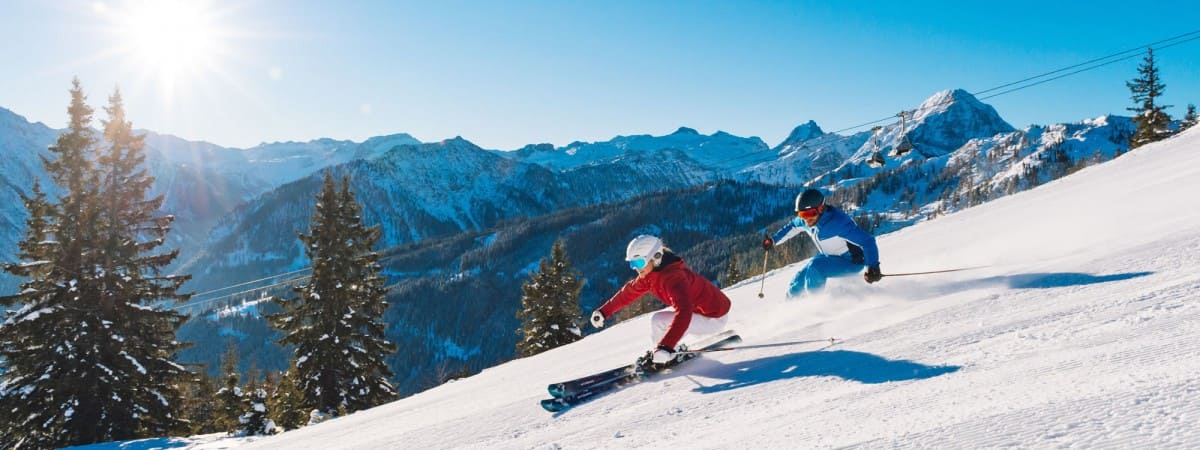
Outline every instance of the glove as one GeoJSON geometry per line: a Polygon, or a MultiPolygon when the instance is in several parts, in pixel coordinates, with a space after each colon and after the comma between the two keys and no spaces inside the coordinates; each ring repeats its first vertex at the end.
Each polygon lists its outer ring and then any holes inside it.
{"type": "Polygon", "coordinates": [[[594,328],[598,329],[604,327],[605,318],[602,312],[598,309],[593,311],[590,318],[590,322],[594,328]]]}
{"type": "Polygon", "coordinates": [[[876,265],[868,268],[864,275],[864,280],[868,283],[874,283],[880,281],[883,277],[883,276],[878,265],[876,265]]]}
{"type": "Polygon", "coordinates": [[[773,238],[769,237],[765,237],[765,238],[762,243],[763,250],[766,251],[770,251],[774,244],[773,238]]]}
{"type": "Polygon", "coordinates": [[[675,352],[672,348],[660,345],[652,352],[652,362],[656,364],[665,364],[671,361],[675,356],[675,352]]]}

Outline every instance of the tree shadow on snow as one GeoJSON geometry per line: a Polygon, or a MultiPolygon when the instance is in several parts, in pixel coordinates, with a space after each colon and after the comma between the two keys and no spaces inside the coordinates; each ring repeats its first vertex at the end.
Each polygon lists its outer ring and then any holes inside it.
{"type": "Polygon", "coordinates": [[[1095,275],[1084,273],[1061,272],[1059,273],[1035,273],[998,276],[960,282],[952,284],[948,287],[955,290],[973,288],[982,285],[1004,285],[1013,289],[1044,289],[1086,285],[1119,281],[1147,276],[1154,272],[1137,272],[1103,275],[1095,275]]]}
{"type": "Polygon", "coordinates": [[[774,381],[791,378],[821,376],[831,376],[867,384],[874,384],[898,381],[926,379],[957,371],[961,366],[931,366],[905,360],[891,360],[871,354],[853,351],[836,350],[832,351],[818,351],[788,354],[730,364],[724,364],[712,360],[695,374],[707,377],[730,380],[716,385],[697,387],[694,391],[704,393],[721,392],[774,381]]]}

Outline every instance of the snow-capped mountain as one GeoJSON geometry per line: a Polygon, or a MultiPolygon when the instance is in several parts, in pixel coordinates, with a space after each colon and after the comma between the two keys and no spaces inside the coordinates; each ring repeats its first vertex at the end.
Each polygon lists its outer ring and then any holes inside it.
{"type": "Polygon", "coordinates": [[[936,156],[907,155],[893,167],[873,169],[862,163],[850,162],[818,179],[816,184],[832,186],[834,200],[883,231],[891,231],[907,225],[1015,193],[1059,178],[1087,166],[1112,159],[1128,148],[1128,139],[1135,127],[1128,117],[1105,116],[1076,123],[1029,127],[1023,130],[1002,132],[991,137],[970,139],[953,151],[944,153],[933,145],[913,144],[927,154],[942,153],[936,156]]]}
{"type": "Polygon", "coordinates": [[[677,151],[711,170],[728,170],[746,165],[746,157],[766,152],[768,146],[758,137],[743,138],[719,131],[711,135],[704,135],[691,128],[682,127],[666,136],[637,135],[616,137],[609,141],[588,143],[576,141],[562,148],[555,148],[549,144],[531,145],[514,152],[504,152],[507,156],[526,162],[541,165],[550,169],[561,171],[588,165],[610,163],[622,158],[628,158],[632,155],[668,151],[677,151]]]}
{"type": "Polygon", "coordinates": [[[774,149],[774,157],[741,170],[737,178],[755,180],[774,184],[793,185],[802,185],[841,166],[862,147],[870,135],[866,133],[859,133],[849,136],[843,136],[823,132],[814,120],[796,127],[784,141],[774,149]]]}
{"type": "MultiPolygon", "coordinates": [[[[381,225],[381,246],[388,247],[489,226],[500,219],[523,215],[540,215],[567,204],[572,192],[561,190],[554,174],[540,166],[515,162],[484,150],[459,137],[437,143],[396,146],[374,158],[357,160],[333,167],[336,175],[350,177],[352,190],[363,205],[364,220],[371,225],[381,225]]],[[[203,252],[183,266],[183,270],[203,274],[273,274],[308,265],[296,240],[296,232],[306,232],[313,209],[313,197],[320,187],[323,175],[314,173],[255,198],[221,219],[213,228],[203,252]]]]}
{"type": "Polygon", "coordinates": [[[144,130],[138,130],[146,135],[147,160],[160,162],[162,167],[199,167],[220,175],[231,182],[239,184],[243,188],[240,200],[247,200],[268,190],[299,179],[323,168],[356,160],[372,158],[384,153],[397,145],[413,145],[421,143],[407,134],[401,134],[373,137],[361,143],[324,138],[305,142],[283,142],[265,143],[247,149],[225,148],[210,143],[189,141],[169,135],[163,135],[144,130]]]}
{"type": "MultiPolygon", "coordinates": [[[[960,89],[939,92],[925,101],[913,111],[913,116],[908,122],[909,129],[908,136],[917,154],[927,157],[938,156],[937,149],[957,149],[972,139],[993,136],[997,134],[1012,131],[1013,127],[1003,120],[992,106],[982,103],[972,95],[960,89]]],[[[885,152],[899,143],[899,131],[891,125],[881,133],[881,146],[886,145],[885,152]]]]}
{"type": "MultiPolygon", "coordinates": [[[[555,172],[540,165],[523,162],[481,148],[460,137],[436,143],[396,146],[375,158],[357,160],[331,167],[337,176],[349,176],[357,199],[364,205],[363,216],[367,225],[380,225],[382,249],[465,232],[483,230],[509,219],[544,215],[565,208],[625,200],[642,194],[702,184],[712,179],[704,167],[673,147],[657,152],[630,152],[604,164],[591,164],[555,172]]],[[[180,269],[196,275],[198,287],[211,287],[235,281],[229,277],[266,276],[308,266],[294,234],[307,231],[315,193],[319,190],[323,174],[315,173],[264,194],[240,206],[215,224],[201,253],[180,269]]]]}
{"type": "Polygon", "coordinates": [[[774,149],[779,157],[744,169],[738,174],[739,178],[755,180],[768,183],[795,185],[801,184],[830,185],[900,167],[911,161],[919,161],[946,155],[959,149],[972,139],[985,139],[1014,130],[990,105],[986,105],[967,92],[959,89],[938,92],[913,110],[906,113],[905,119],[883,125],[877,132],[866,131],[847,136],[825,133],[812,121],[797,127],[786,140],[774,149]],[[874,154],[889,155],[906,138],[914,150],[897,157],[886,157],[882,168],[871,167],[866,163],[874,154]]]}
{"type": "MultiPolygon", "coordinates": [[[[420,144],[407,134],[373,137],[362,143],[324,139],[307,142],[287,142],[265,143],[249,149],[228,148],[201,141],[192,141],[147,130],[137,130],[145,136],[146,169],[156,178],[149,195],[164,195],[163,213],[175,215],[177,220],[167,237],[169,246],[183,249],[183,258],[194,258],[216,222],[238,205],[285,183],[294,181],[329,166],[380,155],[398,145],[420,144]]],[[[19,197],[28,193],[33,180],[37,179],[52,198],[57,190],[44,171],[40,156],[53,157],[46,149],[54,143],[61,131],[39,123],[30,123],[24,117],[0,107],[0,149],[6,157],[0,159],[0,228],[0,259],[10,262],[25,228],[26,213],[19,197]]],[[[0,272],[0,286],[5,292],[15,288],[17,281],[0,272]]]]}

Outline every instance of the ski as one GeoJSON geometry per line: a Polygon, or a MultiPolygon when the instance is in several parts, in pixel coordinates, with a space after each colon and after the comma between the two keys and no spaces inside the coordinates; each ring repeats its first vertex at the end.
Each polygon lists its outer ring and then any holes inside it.
{"type": "MultiPolygon", "coordinates": [[[[558,412],[584,402],[594,397],[623,385],[643,379],[687,361],[698,357],[700,353],[681,353],[676,359],[651,372],[640,371],[635,363],[615,369],[574,380],[549,385],[548,389],[554,397],[540,401],[542,407],[550,412],[558,412]]],[[[704,341],[701,349],[713,349],[741,342],[741,338],[732,331],[727,331],[704,341]]]]}

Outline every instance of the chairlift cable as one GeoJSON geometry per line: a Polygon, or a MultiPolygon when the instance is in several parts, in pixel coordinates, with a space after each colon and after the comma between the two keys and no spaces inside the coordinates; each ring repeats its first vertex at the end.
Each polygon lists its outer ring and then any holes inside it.
{"type": "Polygon", "coordinates": [[[238,287],[267,280],[286,276],[306,271],[312,270],[312,266],[293,271],[270,276],[237,284],[227,286],[199,293],[193,294],[193,297],[201,296],[225,290],[231,288],[238,287]]]}

